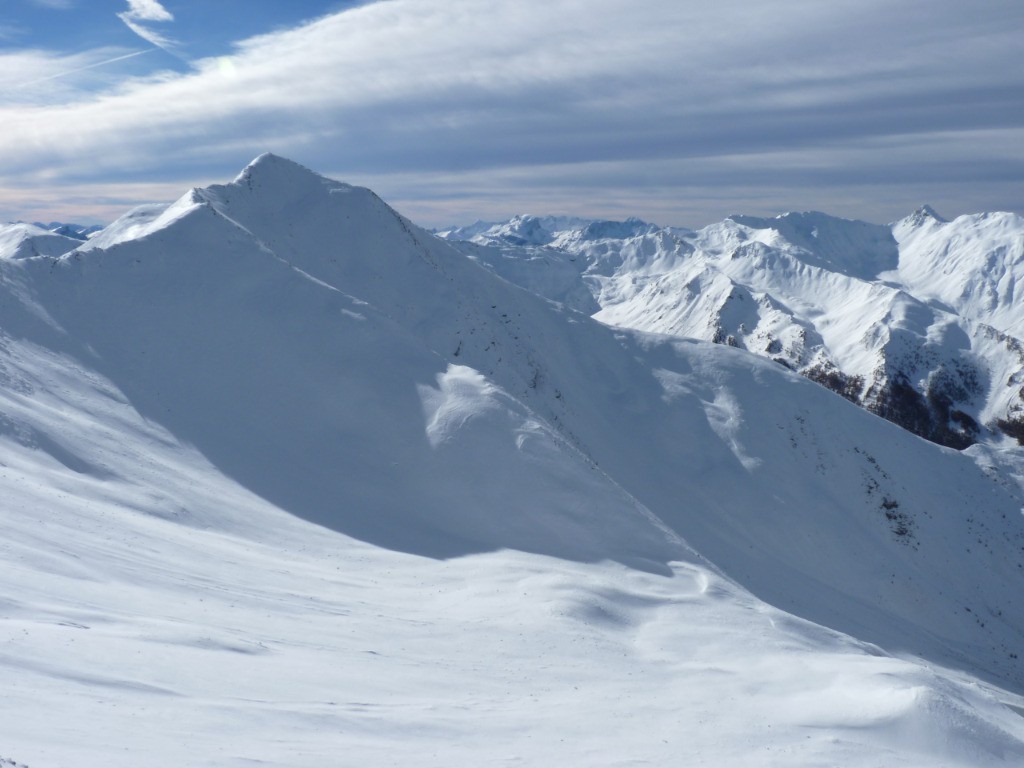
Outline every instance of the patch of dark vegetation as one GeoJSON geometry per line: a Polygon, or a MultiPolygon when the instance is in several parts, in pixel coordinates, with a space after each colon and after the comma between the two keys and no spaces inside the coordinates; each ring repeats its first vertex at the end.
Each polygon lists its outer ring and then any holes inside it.
{"type": "Polygon", "coordinates": [[[1019,445],[1024,445],[1024,415],[1018,414],[1008,414],[1007,419],[998,419],[996,423],[999,429],[1004,433],[1017,440],[1019,445]]]}
{"type": "Polygon", "coordinates": [[[717,325],[711,341],[716,344],[722,344],[734,347],[740,347],[739,342],[733,334],[728,334],[724,328],[720,325],[717,325]]]}
{"type": "Polygon", "coordinates": [[[967,387],[960,384],[946,388],[946,377],[933,377],[926,395],[919,392],[910,384],[905,375],[899,374],[886,385],[874,388],[869,394],[869,410],[915,434],[938,444],[960,450],[967,448],[977,442],[980,427],[974,419],[962,411],[953,407],[954,401],[966,398],[970,393],[967,387]]]}
{"type": "Polygon", "coordinates": [[[962,431],[977,435],[980,430],[980,426],[974,418],[960,410],[954,409],[950,411],[950,420],[955,424],[959,426],[962,431]]]}
{"type": "Polygon", "coordinates": [[[883,487],[890,485],[891,477],[881,466],[875,457],[859,448],[854,447],[854,452],[862,456],[868,462],[863,472],[866,493],[871,504],[878,503],[877,509],[884,517],[894,538],[902,544],[914,550],[918,549],[919,544],[915,534],[915,521],[911,514],[902,509],[899,501],[883,491],[883,487]]]}
{"type": "Polygon", "coordinates": [[[861,396],[864,386],[864,379],[860,376],[851,376],[844,373],[830,363],[821,363],[807,368],[802,373],[805,377],[838,394],[857,405],[861,404],[861,396]]]}
{"type": "Polygon", "coordinates": [[[909,539],[912,534],[913,520],[904,512],[900,511],[898,501],[884,497],[880,507],[885,517],[889,522],[892,533],[899,539],[909,539]]]}
{"type": "Polygon", "coordinates": [[[931,417],[924,399],[907,381],[905,377],[900,376],[885,386],[872,388],[869,410],[915,434],[926,437],[931,431],[931,417]]]}

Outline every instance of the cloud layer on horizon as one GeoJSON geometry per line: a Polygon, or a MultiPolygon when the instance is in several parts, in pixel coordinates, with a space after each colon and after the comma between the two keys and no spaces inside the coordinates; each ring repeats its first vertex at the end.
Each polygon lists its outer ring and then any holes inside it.
{"type": "Polygon", "coordinates": [[[724,0],[714,5],[676,0],[530,0],[481,8],[476,0],[388,0],[332,14],[297,28],[242,41],[230,58],[200,60],[189,74],[166,73],[71,95],[64,86],[0,94],[0,218],[28,217],[16,200],[58,198],[70,187],[115,200],[117,185],[166,182],[169,197],[217,173],[229,178],[250,158],[268,149],[350,182],[367,184],[426,224],[529,210],[607,215],[635,213],[665,223],[700,225],[737,210],[756,214],[811,207],[878,221],[901,215],[926,198],[947,212],[1024,207],[1024,69],[1018,63],[1024,7],[1014,0],[981,0],[966,11],[960,2],[836,2],[724,0]]]}

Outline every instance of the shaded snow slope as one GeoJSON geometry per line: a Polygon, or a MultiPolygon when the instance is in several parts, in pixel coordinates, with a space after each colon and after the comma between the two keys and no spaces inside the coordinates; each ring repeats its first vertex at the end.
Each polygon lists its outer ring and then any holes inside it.
{"type": "MultiPolygon", "coordinates": [[[[879,651],[766,606],[698,564],[677,562],[671,579],[609,564],[584,565],[508,551],[438,562],[372,547],[298,523],[251,496],[196,459],[188,477],[204,486],[186,495],[193,510],[242,512],[258,535],[204,531],[145,514],[154,504],[140,497],[133,508],[99,498],[88,481],[61,471],[44,471],[35,457],[6,450],[5,577],[4,627],[4,758],[22,765],[135,766],[323,766],[339,759],[363,765],[485,764],[497,759],[528,764],[615,765],[633,762],[804,765],[1014,765],[1024,758],[1020,708],[1024,700],[879,651]]],[[[160,459],[168,463],[178,449],[165,448],[160,459]]]]}
{"type": "MultiPolygon", "coordinates": [[[[1024,672],[1016,650],[1024,646],[1024,523],[1021,493],[965,456],[919,440],[766,359],[724,346],[608,327],[496,277],[477,250],[469,257],[401,218],[370,191],[326,179],[268,154],[229,184],[193,190],[171,205],[136,210],[66,257],[0,261],[0,463],[4,589],[0,613],[13,638],[0,655],[8,680],[1,758],[28,764],[137,765],[322,765],[343,752],[359,764],[522,762],[620,763],[1017,765],[1024,757],[1024,672]]],[[[687,261],[691,244],[671,253],[641,244],[672,233],[642,231],[635,250],[604,262],[687,261]]]]}
{"type": "Polygon", "coordinates": [[[504,545],[588,560],[659,549],[634,543],[664,536],[645,533],[645,518],[622,518],[622,494],[610,493],[575,449],[510,396],[471,368],[444,361],[373,305],[332,288],[288,264],[194,193],[175,205],[167,225],[139,239],[74,255],[53,269],[41,263],[37,281],[43,302],[64,328],[73,328],[78,357],[112,380],[140,413],[199,449],[225,473],[281,507],[320,524],[385,547],[441,558],[504,545]],[[597,502],[580,511],[574,492],[590,487],[597,502]],[[596,532],[608,530],[608,539],[591,544],[596,532]],[[486,472],[488,483],[475,480],[486,472]]]}

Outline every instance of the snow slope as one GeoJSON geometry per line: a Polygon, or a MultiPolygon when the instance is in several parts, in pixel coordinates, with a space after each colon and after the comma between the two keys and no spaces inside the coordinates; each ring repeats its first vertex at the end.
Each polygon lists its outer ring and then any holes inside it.
{"type": "Polygon", "coordinates": [[[1024,760],[1024,671],[1016,651],[1023,646],[1024,525],[1021,493],[965,456],[919,440],[771,362],[721,345],[612,329],[517,287],[401,217],[367,190],[333,182],[280,158],[263,155],[230,184],[191,191],[169,207],[138,209],[65,257],[0,261],[0,547],[6,693],[0,718],[0,758],[34,765],[250,765],[413,764],[1014,765],[1024,760]]]}
{"type": "Polygon", "coordinates": [[[920,297],[941,302],[961,316],[990,325],[1003,332],[1018,338],[1024,333],[1024,313],[1017,290],[1018,282],[1024,280],[1024,219],[1013,213],[985,213],[960,217],[947,223],[929,209],[922,209],[913,215],[894,223],[893,232],[900,245],[900,258],[895,277],[920,297]]]}
{"type": "Polygon", "coordinates": [[[60,234],[48,231],[36,225],[20,223],[0,225],[0,259],[20,259],[40,256],[47,257],[56,257],[68,252],[81,244],[80,240],[60,234]]]}

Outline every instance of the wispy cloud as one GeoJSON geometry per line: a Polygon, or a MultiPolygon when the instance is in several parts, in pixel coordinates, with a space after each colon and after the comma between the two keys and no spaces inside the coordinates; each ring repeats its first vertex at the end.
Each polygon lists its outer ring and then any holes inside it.
{"type": "Polygon", "coordinates": [[[137,21],[174,21],[173,15],[156,0],[128,0],[129,10],[123,14],[137,21]]]}
{"type": "Polygon", "coordinates": [[[77,0],[30,0],[31,4],[41,7],[57,9],[61,9],[62,10],[71,8],[75,6],[77,0]]]}
{"type": "MultiPolygon", "coordinates": [[[[511,208],[579,210],[586,200],[626,201],[638,215],[686,214],[666,223],[700,223],[738,210],[722,194],[780,209],[816,207],[882,220],[919,204],[942,177],[950,214],[976,206],[1024,207],[1024,193],[1003,182],[1011,175],[1024,176],[1024,70],[1018,64],[1024,6],[1015,0],[980,0],[968,10],[957,0],[892,5],[886,0],[681,2],[677,0],[526,0],[483,5],[475,0],[389,0],[326,16],[307,25],[242,42],[230,58],[195,62],[195,71],[126,84],[82,103],[0,109],[0,166],[3,185],[171,178],[231,173],[266,148],[355,182],[369,182],[413,210],[471,212],[473,203],[457,190],[463,183],[492,214],[504,198],[511,208]]],[[[165,22],[160,4],[136,2],[128,12],[133,23],[165,22]]]]}
{"type": "Polygon", "coordinates": [[[151,28],[148,23],[173,22],[174,16],[156,0],[128,0],[129,10],[116,14],[128,28],[142,39],[159,48],[173,53],[177,42],[151,28]]]}

